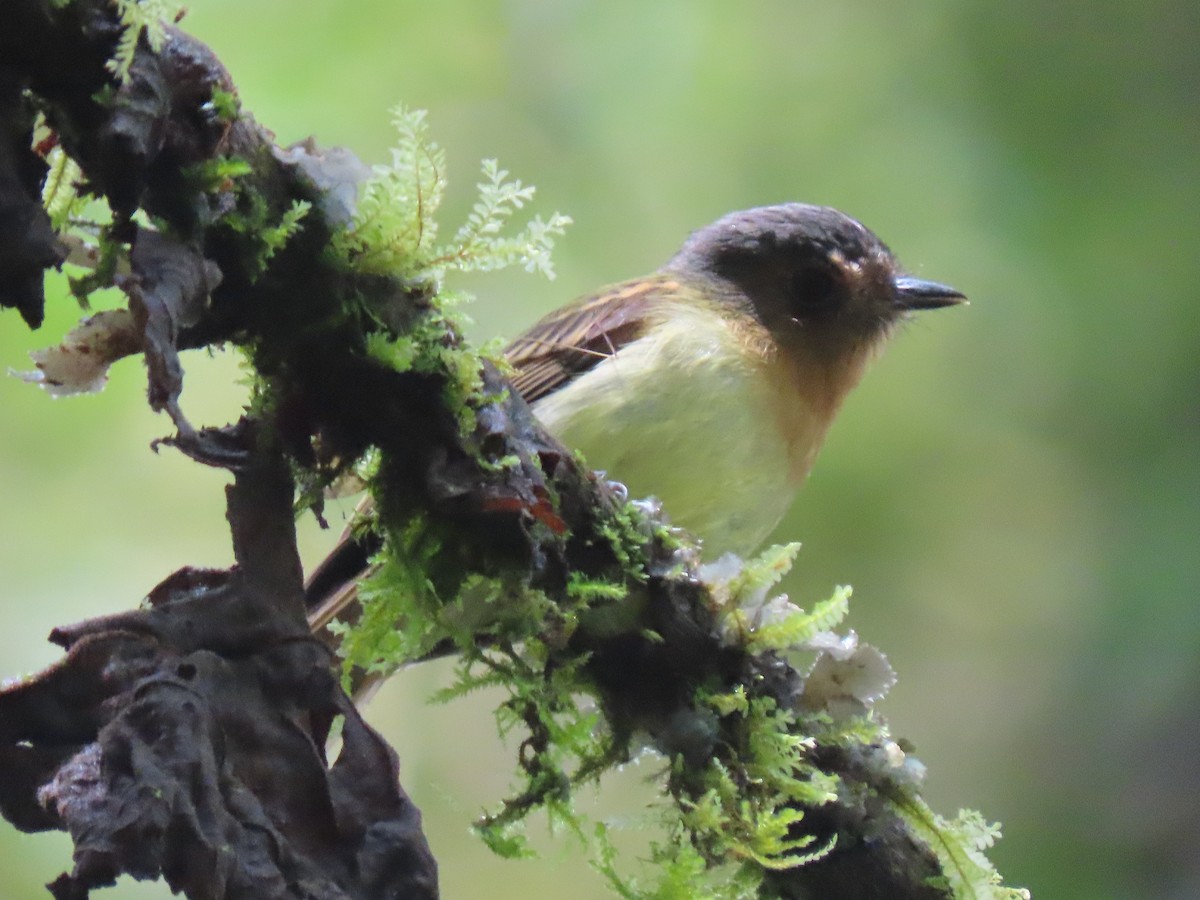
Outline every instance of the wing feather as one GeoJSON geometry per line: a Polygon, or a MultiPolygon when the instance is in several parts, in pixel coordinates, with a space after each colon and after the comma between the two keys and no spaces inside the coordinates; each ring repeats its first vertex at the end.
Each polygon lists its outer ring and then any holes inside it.
{"type": "Polygon", "coordinates": [[[533,403],[568,383],[643,335],[654,320],[664,298],[679,291],[681,286],[677,279],[665,275],[655,275],[618,284],[559,309],[545,317],[516,339],[505,350],[505,356],[515,371],[511,381],[527,402],[533,403]]]}

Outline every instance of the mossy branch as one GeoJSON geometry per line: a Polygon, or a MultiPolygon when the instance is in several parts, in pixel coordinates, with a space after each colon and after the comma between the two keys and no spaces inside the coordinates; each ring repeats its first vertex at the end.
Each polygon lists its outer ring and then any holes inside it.
{"type": "MultiPolygon", "coordinates": [[[[41,321],[41,273],[66,258],[61,166],[50,217],[40,205],[46,168],[34,129],[44,127],[81,172],[79,183],[112,211],[99,234],[107,279],[128,294],[127,314],[92,323],[85,355],[142,353],[148,363],[150,404],[170,414],[177,432],[168,442],[202,462],[280,480],[319,512],[321,490],[370,458],[366,477],[376,504],[375,563],[362,628],[343,637],[352,661],[384,669],[448,644],[462,653],[460,689],[499,683],[509,694],[498,714],[502,727],[522,730],[519,792],[478,826],[495,849],[516,853],[522,849],[512,825],[540,807],[598,842],[598,867],[621,896],[999,896],[1006,893],[979,851],[992,834],[969,816],[952,825],[931,814],[919,799],[919,771],[873,709],[893,677],[881,653],[831,630],[846,612],[844,593],[806,613],[770,593],[793,551],[701,565],[694,542],[670,530],[656,510],[627,503],[538,425],[495,365],[465,344],[440,279],[447,269],[520,264],[549,274],[549,246],[567,221],[557,214],[507,238],[502,227],[532,190],[487,162],[479,204],[449,245],[438,246],[435,209],[445,187],[445,162],[419,114],[396,112],[400,142],[392,164],[370,175],[351,155],[306,144],[281,149],[238,106],[235,84],[208,48],[171,25],[147,25],[132,2],[10,0],[0,41],[0,107],[6,143],[0,157],[0,233],[22,235],[0,253],[0,304],[18,308],[30,325],[41,321]],[[647,744],[667,757],[667,839],[652,849],[653,886],[621,874],[602,830],[585,827],[570,806],[571,791],[647,744]],[[194,428],[181,407],[182,350],[223,343],[244,349],[256,379],[250,421],[234,431],[194,428]],[[782,654],[794,650],[817,660],[803,673],[782,654]],[[598,702],[594,716],[576,702],[585,693],[598,702]]],[[[228,597],[270,599],[247,616],[242,601],[213,608],[227,629],[199,649],[224,661],[306,644],[294,627],[303,614],[274,492],[269,561],[230,505],[240,568],[231,573],[174,575],[152,620],[159,641],[183,640],[173,617],[228,597]]],[[[72,767],[112,752],[93,718],[79,721],[75,742],[45,747],[33,726],[5,731],[5,754],[39,759],[3,797],[5,815],[27,827],[72,827],[69,807],[36,816],[32,792],[72,767]]],[[[344,825],[343,791],[356,771],[394,772],[392,759],[339,700],[305,713],[318,746],[336,714],[361,738],[317,779],[312,758],[271,786],[272,796],[313,797],[312,784],[327,785],[332,828],[344,825]]],[[[429,862],[405,797],[370,821],[391,823],[373,838],[396,850],[389,879],[344,888],[355,896],[383,896],[408,883],[406,896],[432,896],[429,862]]],[[[172,859],[116,854],[108,868],[80,867],[61,890],[85,890],[122,871],[171,874],[172,859]]],[[[323,860],[333,883],[366,875],[335,853],[323,860]]],[[[261,834],[305,819],[267,806],[261,834]]],[[[35,717],[12,690],[0,696],[15,721],[35,717]]],[[[228,740],[230,723],[216,714],[203,740],[228,740]]],[[[294,896],[284,880],[247,896],[294,896]]],[[[50,672],[34,681],[40,701],[58,683],[50,672]]],[[[211,896],[214,885],[188,881],[189,896],[211,896]]],[[[133,806],[135,816],[162,816],[162,808],[133,806]]],[[[150,628],[133,613],[121,627],[150,628]]],[[[127,641],[94,654],[129,652],[127,641]]]]}

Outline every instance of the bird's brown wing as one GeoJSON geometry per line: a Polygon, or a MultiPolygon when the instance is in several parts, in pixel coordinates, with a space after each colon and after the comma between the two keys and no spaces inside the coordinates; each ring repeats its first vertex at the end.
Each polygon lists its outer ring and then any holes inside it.
{"type": "Polygon", "coordinates": [[[618,284],[555,311],[536,323],[505,349],[505,357],[515,370],[510,380],[527,403],[533,403],[558,389],[643,335],[651,323],[662,297],[680,290],[680,283],[667,275],[655,275],[618,284]]]}

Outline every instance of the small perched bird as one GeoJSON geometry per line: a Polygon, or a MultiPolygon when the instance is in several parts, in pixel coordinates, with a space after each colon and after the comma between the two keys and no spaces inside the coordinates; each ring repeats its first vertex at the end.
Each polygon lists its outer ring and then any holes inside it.
{"type": "MultiPolygon", "coordinates": [[[[504,353],[516,372],[511,381],[545,426],[566,445],[582,451],[587,462],[627,486],[632,496],[658,496],[672,522],[700,537],[706,557],[753,551],[778,524],[810,470],[838,409],[896,325],[912,312],[958,304],[965,296],[949,286],[904,275],[888,247],[860,223],[833,208],[790,203],[731,213],[692,234],[675,256],[654,274],[616,284],[549,314],[513,342],[504,353]]],[[[317,628],[344,604],[324,597],[320,569],[309,584],[312,621],[317,628]]]]}
{"type": "Polygon", "coordinates": [[[658,496],[672,521],[701,537],[706,556],[750,552],[764,540],[786,512],[812,466],[835,414],[895,325],[912,311],[944,307],[965,300],[953,287],[904,276],[891,252],[870,230],[835,209],[792,203],[732,213],[693,233],[678,253],[654,275],[620,283],[548,315],[510,345],[505,354],[517,372],[511,381],[550,432],[629,488],[632,496],[658,496]]]}

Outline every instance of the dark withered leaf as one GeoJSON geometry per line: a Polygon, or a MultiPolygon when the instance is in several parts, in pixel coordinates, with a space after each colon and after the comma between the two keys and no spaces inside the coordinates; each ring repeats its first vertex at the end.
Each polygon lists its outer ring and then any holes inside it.
{"type": "Polygon", "coordinates": [[[60,264],[64,256],[40,200],[41,183],[47,166],[31,149],[33,115],[17,83],[0,74],[0,307],[16,308],[30,328],[36,328],[41,324],[44,314],[43,272],[60,264]]]}
{"type": "Polygon", "coordinates": [[[177,338],[180,330],[196,323],[204,312],[210,293],[220,282],[220,271],[194,247],[149,229],[140,229],[133,242],[131,254],[132,276],[121,280],[120,286],[126,293],[143,337],[143,348],[149,375],[148,400],[155,411],[167,409],[181,432],[190,433],[190,429],[178,408],[178,398],[182,387],[183,371],[178,355],[177,338]]]}
{"type": "Polygon", "coordinates": [[[172,576],[152,592],[153,606],[60,629],[52,637],[67,649],[66,659],[35,676],[0,691],[0,812],[26,830],[64,829],[75,843],[74,868],[49,886],[55,898],[85,898],[121,874],[164,879],[172,890],[191,897],[256,898],[436,898],[437,868],[420,828],[420,814],[399,785],[396,754],[364,721],[339,687],[328,649],[309,634],[300,611],[301,580],[292,531],[289,483],[281,467],[260,467],[236,476],[229,511],[239,566],[227,572],[189,570],[172,576]],[[325,745],[336,721],[342,722],[342,749],[331,766],[325,758],[325,745]]]}

